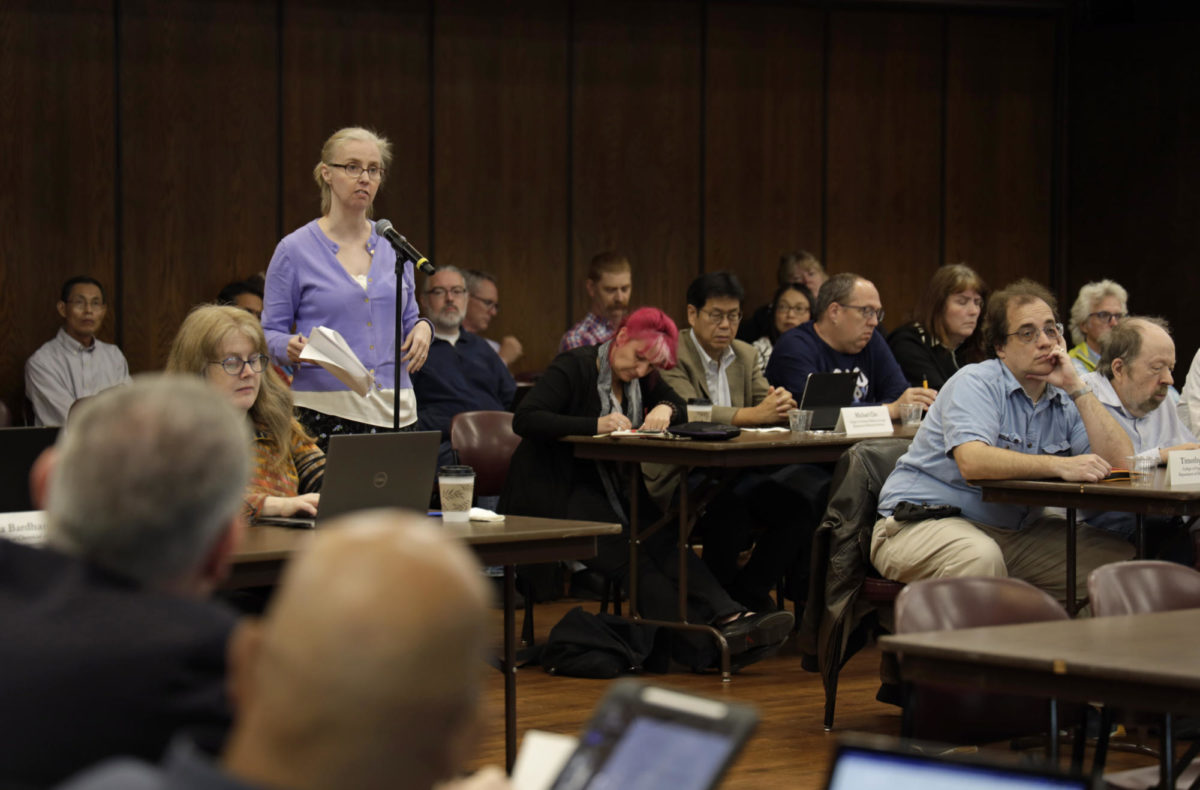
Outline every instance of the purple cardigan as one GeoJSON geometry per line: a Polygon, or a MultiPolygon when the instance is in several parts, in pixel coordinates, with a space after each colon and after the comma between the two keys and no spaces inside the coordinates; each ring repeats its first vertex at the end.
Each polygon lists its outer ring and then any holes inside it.
{"type": "MultiPolygon", "coordinates": [[[[396,286],[395,267],[396,255],[390,244],[377,235],[373,225],[367,248],[373,253],[366,291],[348,274],[335,257],[339,246],[327,237],[314,219],[279,241],[266,275],[262,321],[270,354],[282,364],[288,364],[287,346],[290,336],[298,332],[308,336],[314,327],[323,325],[338,331],[369,370],[374,372],[378,389],[391,389],[394,381],[394,339],[396,286]]],[[[348,388],[321,367],[305,363],[297,368],[291,388],[301,391],[334,391],[348,388]]],[[[415,295],[413,265],[405,262],[403,276],[405,302],[402,317],[405,338],[420,320],[415,295]]],[[[400,387],[412,388],[407,370],[402,367],[400,387]]]]}

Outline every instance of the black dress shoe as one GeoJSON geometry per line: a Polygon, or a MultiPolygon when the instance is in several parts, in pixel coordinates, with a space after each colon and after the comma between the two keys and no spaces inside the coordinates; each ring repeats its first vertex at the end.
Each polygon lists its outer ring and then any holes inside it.
{"type": "Polygon", "coordinates": [[[778,647],[786,640],[794,625],[794,617],[790,612],[784,611],[754,613],[742,612],[733,620],[718,628],[727,641],[731,655],[738,655],[757,648],[778,647]]]}

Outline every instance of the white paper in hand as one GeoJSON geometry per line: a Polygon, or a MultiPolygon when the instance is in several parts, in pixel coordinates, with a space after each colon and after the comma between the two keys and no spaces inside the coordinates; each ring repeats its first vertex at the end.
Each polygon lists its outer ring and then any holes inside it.
{"type": "Polygon", "coordinates": [[[373,387],[374,375],[368,371],[337,330],[322,326],[313,329],[300,355],[301,360],[318,364],[335,376],[354,392],[365,397],[373,387]]]}

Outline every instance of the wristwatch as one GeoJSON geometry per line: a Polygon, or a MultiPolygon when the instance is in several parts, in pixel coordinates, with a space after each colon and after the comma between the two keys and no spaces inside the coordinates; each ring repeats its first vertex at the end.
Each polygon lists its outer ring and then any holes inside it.
{"type": "Polygon", "coordinates": [[[1078,389],[1070,393],[1069,396],[1072,401],[1075,401],[1079,398],[1087,394],[1092,393],[1092,388],[1085,384],[1078,389]]]}

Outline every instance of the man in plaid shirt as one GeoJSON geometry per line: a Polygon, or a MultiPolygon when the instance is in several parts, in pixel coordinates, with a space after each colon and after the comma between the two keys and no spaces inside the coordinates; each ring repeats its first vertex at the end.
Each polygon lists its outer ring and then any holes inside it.
{"type": "Polygon", "coordinates": [[[616,252],[602,252],[592,258],[585,284],[591,303],[589,312],[584,318],[565,333],[558,349],[560,353],[577,347],[597,344],[603,342],[613,335],[616,327],[629,311],[632,283],[630,263],[626,257],[616,252]]]}

